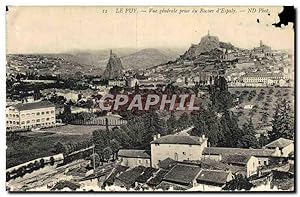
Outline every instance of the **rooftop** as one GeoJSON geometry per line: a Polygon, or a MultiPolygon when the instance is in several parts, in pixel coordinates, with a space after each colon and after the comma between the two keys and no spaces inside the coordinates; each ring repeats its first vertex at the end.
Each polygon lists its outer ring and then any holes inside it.
{"type": "Polygon", "coordinates": [[[283,138],[280,138],[266,145],[267,148],[274,148],[278,147],[279,148],[283,148],[293,143],[295,141],[283,138]]]}
{"type": "Polygon", "coordinates": [[[274,73],[258,72],[254,72],[252,73],[247,73],[242,77],[271,77],[269,78],[275,77],[275,78],[279,77],[283,77],[284,76],[280,73],[274,73]]]}
{"type": "Polygon", "coordinates": [[[115,178],[117,179],[124,183],[124,184],[129,185],[133,185],[138,177],[144,172],[145,168],[146,167],[140,166],[136,166],[138,167],[135,167],[124,172],[115,178]]]}
{"type": "Polygon", "coordinates": [[[221,170],[202,170],[196,180],[198,181],[196,182],[207,182],[215,184],[224,184],[228,181],[228,177],[230,174],[230,172],[226,172],[221,170]]]}
{"type": "Polygon", "coordinates": [[[208,138],[204,138],[196,136],[191,136],[187,133],[194,127],[191,127],[187,129],[182,131],[175,134],[163,136],[158,138],[151,142],[151,144],[180,144],[197,145],[202,145],[202,143],[208,138]]]}
{"type": "Polygon", "coordinates": [[[147,181],[147,184],[150,186],[156,186],[161,183],[164,177],[168,172],[169,171],[161,169],[153,175],[155,176],[151,178],[147,181]]]}
{"type": "Polygon", "coordinates": [[[224,155],[222,158],[222,162],[224,162],[230,164],[246,165],[247,164],[249,160],[252,156],[246,155],[224,155]]]}
{"type": "Polygon", "coordinates": [[[142,183],[146,183],[147,181],[148,180],[152,177],[154,173],[158,171],[159,170],[151,167],[147,167],[144,171],[136,180],[137,182],[142,183]]]}
{"type": "Polygon", "coordinates": [[[172,168],[165,176],[163,179],[163,180],[171,182],[174,182],[185,185],[189,185],[198,175],[201,169],[200,167],[192,165],[180,164],[178,164],[172,168]]]}
{"type": "Polygon", "coordinates": [[[17,104],[12,106],[13,107],[19,110],[20,111],[28,110],[37,109],[44,108],[55,107],[55,105],[48,101],[40,101],[40,102],[24,103],[17,104]]]}
{"type": "Polygon", "coordinates": [[[175,166],[177,163],[178,162],[174,160],[169,157],[159,162],[159,164],[158,164],[160,168],[162,168],[168,170],[175,166]]]}
{"type": "Polygon", "coordinates": [[[205,147],[203,151],[203,155],[242,155],[254,156],[263,157],[267,157],[274,156],[275,150],[265,149],[252,149],[236,148],[218,147],[205,147]]]}
{"type": "Polygon", "coordinates": [[[129,149],[121,149],[120,151],[119,149],[118,155],[119,157],[136,158],[149,158],[150,160],[150,151],[143,150],[129,149]]]}

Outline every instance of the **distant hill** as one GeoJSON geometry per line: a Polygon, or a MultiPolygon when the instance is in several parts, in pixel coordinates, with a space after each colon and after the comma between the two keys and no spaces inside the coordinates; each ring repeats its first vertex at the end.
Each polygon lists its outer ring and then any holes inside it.
{"type": "Polygon", "coordinates": [[[157,49],[149,48],[147,49],[143,49],[135,53],[125,56],[121,57],[121,60],[123,65],[125,69],[139,69],[148,68],[159,64],[166,63],[172,59],[174,58],[167,55],[159,50],[157,49]]]}

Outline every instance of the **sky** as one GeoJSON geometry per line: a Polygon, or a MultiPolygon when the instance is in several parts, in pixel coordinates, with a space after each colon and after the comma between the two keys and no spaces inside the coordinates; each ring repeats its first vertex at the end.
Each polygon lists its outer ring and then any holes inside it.
{"type": "MultiPolygon", "coordinates": [[[[217,11],[218,7],[194,7],[199,11],[196,13],[191,13],[193,7],[164,7],[165,10],[169,8],[177,10],[177,13],[168,13],[158,14],[163,7],[152,7],[153,10],[158,10],[158,13],[149,13],[150,7],[137,7],[137,13],[124,13],[127,8],[123,7],[123,13],[116,13],[118,7],[89,7],[9,7],[6,18],[7,36],[6,43],[7,53],[57,53],[66,52],[72,50],[97,50],[113,48],[134,48],[138,49],[147,48],[188,48],[192,43],[196,44],[200,42],[201,38],[206,35],[209,29],[210,35],[218,36],[220,41],[229,42],[238,47],[245,48],[252,48],[259,45],[260,40],[275,49],[289,49],[293,50],[294,42],[294,33],[292,25],[281,28],[276,28],[271,24],[279,21],[278,13],[282,12],[282,7],[264,7],[265,13],[258,13],[259,7],[256,7],[256,13],[248,13],[248,8],[244,7],[234,7],[237,12],[233,14],[209,13],[199,13],[200,8],[217,11]],[[190,10],[190,13],[179,14],[179,10],[190,10]],[[247,10],[244,12],[239,12],[242,10],[247,10]]],[[[232,9],[232,7],[225,7],[228,9],[232,9]]]]}

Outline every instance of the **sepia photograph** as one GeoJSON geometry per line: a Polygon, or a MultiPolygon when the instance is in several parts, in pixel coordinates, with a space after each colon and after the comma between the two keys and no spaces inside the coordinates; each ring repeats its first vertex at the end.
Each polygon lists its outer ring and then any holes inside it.
{"type": "Polygon", "coordinates": [[[15,6],[6,6],[6,80],[6,179],[5,190],[10,193],[25,192],[165,192],[229,193],[242,192],[296,192],[295,178],[296,114],[295,94],[296,80],[295,36],[296,26],[295,22],[296,10],[293,6],[90,6],[15,6]]]}

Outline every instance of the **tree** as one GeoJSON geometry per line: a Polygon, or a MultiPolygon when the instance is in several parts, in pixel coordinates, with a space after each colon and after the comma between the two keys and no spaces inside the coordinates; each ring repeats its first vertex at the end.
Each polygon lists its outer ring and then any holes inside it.
{"type": "Polygon", "coordinates": [[[189,116],[185,111],[179,118],[177,122],[177,125],[180,126],[181,129],[184,129],[192,125],[192,124],[191,120],[189,116]]]}
{"type": "Polygon", "coordinates": [[[112,139],[110,142],[110,146],[112,150],[113,155],[113,159],[117,159],[117,154],[120,148],[120,144],[116,139],[112,139]]]}
{"type": "Polygon", "coordinates": [[[173,133],[177,128],[177,121],[175,116],[174,113],[173,114],[172,112],[170,117],[167,121],[168,133],[173,133]]]}
{"type": "Polygon", "coordinates": [[[258,139],[260,147],[262,147],[268,143],[269,141],[268,142],[268,137],[266,135],[262,134],[260,134],[259,139],[258,139]]]}
{"type": "Polygon", "coordinates": [[[45,165],[45,161],[42,157],[42,159],[40,159],[40,166],[42,169],[45,165]]]}
{"type": "Polygon", "coordinates": [[[223,140],[224,136],[223,132],[222,131],[220,121],[216,114],[216,112],[211,108],[207,109],[209,110],[202,110],[192,115],[192,120],[194,124],[195,128],[192,131],[192,135],[198,136],[202,136],[203,134],[209,138],[209,143],[210,141],[211,146],[216,146],[221,145],[221,141],[223,140]]]}
{"type": "Polygon", "coordinates": [[[95,167],[96,167],[100,166],[100,162],[101,163],[99,155],[97,153],[93,153],[95,154],[90,155],[89,159],[91,163],[91,166],[94,167],[94,159],[95,161],[95,167]]]}
{"type": "Polygon", "coordinates": [[[59,142],[58,142],[54,145],[55,153],[60,153],[67,154],[67,148],[63,143],[59,142]]]}
{"type": "Polygon", "coordinates": [[[52,157],[51,155],[50,160],[50,165],[53,166],[55,162],[53,155],[52,157]]]}
{"type": "Polygon", "coordinates": [[[221,141],[220,145],[222,146],[229,147],[237,147],[238,144],[237,143],[241,138],[243,136],[243,132],[242,131],[238,126],[238,120],[236,116],[231,112],[227,110],[225,110],[222,116],[220,121],[221,127],[222,132],[224,137],[223,138],[221,141]]]}
{"type": "Polygon", "coordinates": [[[248,122],[243,125],[242,131],[242,135],[240,139],[238,141],[238,147],[245,148],[257,148],[259,145],[257,140],[255,136],[255,131],[254,126],[252,122],[252,120],[251,118],[248,122]]]}
{"type": "Polygon", "coordinates": [[[103,150],[103,157],[105,161],[109,161],[113,152],[111,148],[109,146],[107,147],[103,150]]]}
{"type": "Polygon", "coordinates": [[[284,99],[282,102],[277,104],[274,115],[273,116],[272,125],[272,129],[269,133],[268,131],[269,140],[272,141],[282,137],[283,138],[292,139],[293,141],[294,137],[294,121],[292,113],[293,113],[287,101],[284,99]]]}
{"type": "Polygon", "coordinates": [[[230,191],[239,190],[250,190],[253,186],[253,184],[249,182],[249,180],[242,175],[240,174],[238,174],[235,179],[232,180],[227,183],[226,184],[224,188],[224,190],[232,190],[230,191]]]}

